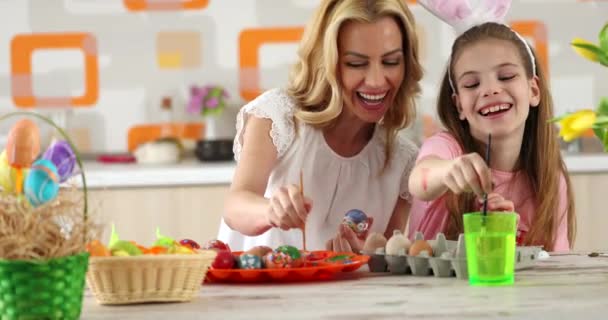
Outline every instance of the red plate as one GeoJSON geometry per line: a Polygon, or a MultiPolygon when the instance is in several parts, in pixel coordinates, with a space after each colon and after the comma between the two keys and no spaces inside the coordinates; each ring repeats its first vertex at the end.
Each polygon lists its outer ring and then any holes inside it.
{"type": "MultiPolygon", "coordinates": [[[[368,262],[369,256],[355,254],[351,252],[347,253],[343,253],[330,251],[312,251],[307,258],[307,262],[305,267],[278,269],[215,269],[211,267],[208,271],[206,277],[205,282],[210,283],[248,283],[281,282],[314,281],[333,279],[338,273],[355,271],[368,262]]],[[[243,252],[234,252],[236,258],[243,252]]]]}

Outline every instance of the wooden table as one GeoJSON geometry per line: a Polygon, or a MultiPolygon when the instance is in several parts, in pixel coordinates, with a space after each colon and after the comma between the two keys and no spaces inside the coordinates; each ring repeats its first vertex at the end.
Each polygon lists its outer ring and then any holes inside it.
{"type": "Polygon", "coordinates": [[[86,292],[82,315],[82,319],[161,319],[165,320],[188,319],[330,319],[334,320],[381,319],[488,319],[492,318],[509,319],[608,319],[608,256],[590,257],[583,254],[558,255],[537,262],[533,269],[517,271],[515,286],[503,287],[470,287],[467,281],[454,278],[417,277],[409,275],[392,275],[357,271],[338,281],[298,284],[232,285],[203,285],[198,298],[189,303],[147,304],[124,306],[99,306],[90,292],[86,292]]]}

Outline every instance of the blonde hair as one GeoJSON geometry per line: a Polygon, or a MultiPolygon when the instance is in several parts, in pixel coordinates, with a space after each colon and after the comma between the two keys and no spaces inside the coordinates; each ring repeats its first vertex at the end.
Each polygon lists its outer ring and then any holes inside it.
{"type": "Polygon", "coordinates": [[[386,129],[386,156],[385,165],[389,162],[392,145],[398,130],[406,127],[415,119],[415,97],[420,91],[419,81],[422,76],[422,68],[418,60],[418,42],[416,34],[414,17],[402,0],[324,0],[305,29],[298,53],[299,59],[292,70],[289,81],[288,92],[297,102],[296,118],[315,127],[324,127],[332,124],[342,111],[344,102],[337,74],[338,66],[338,37],[341,27],[348,21],[374,22],[382,17],[393,17],[399,26],[402,34],[405,65],[405,77],[396,95],[395,102],[383,117],[382,124],[386,129]]]}
{"type": "MultiPolygon", "coordinates": [[[[553,117],[553,103],[546,78],[540,64],[536,68],[539,81],[540,103],[537,107],[531,108],[525,124],[524,135],[518,160],[519,174],[524,174],[531,186],[536,206],[530,229],[523,240],[525,245],[543,245],[546,250],[553,250],[555,244],[556,234],[563,212],[559,212],[559,197],[560,175],[564,175],[567,186],[567,208],[568,239],[572,248],[575,239],[576,225],[574,202],[569,176],[561,155],[555,126],[546,123],[553,117]]],[[[453,71],[454,63],[466,48],[484,39],[497,39],[510,42],[516,47],[526,72],[527,79],[531,79],[535,76],[526,44],[507,26],[495,23],[486,23],[470,29],[457,38],[453,45],[449,68],[453,71]]],[[[449,83],[449,74],[446,70],[439,94],[437,109],[441,122],[458,141],[465,153],[476,152],[482,154],[482,147],[471,136],[468,122],[460,120],[452,98],[453,93],[449,83]]],[[[463,230],[462,213],[476,211],[473,198],[470,194],[456,195],[449,193],[446,199],[449,216],[445,232],[451,239],[463,230]]],[[[537,59],[533,50],[533,58],[537,59]]]]}

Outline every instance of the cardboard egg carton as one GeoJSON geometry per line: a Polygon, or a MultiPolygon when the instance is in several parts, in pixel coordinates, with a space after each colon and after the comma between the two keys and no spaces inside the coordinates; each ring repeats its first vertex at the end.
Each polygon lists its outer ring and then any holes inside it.
{"type": "MultiPolygon", "coordinates": [[[[460,234],[457,241],[446,239],[444,233],[439,233],[435,240],[427,240],[433,250],[433,256],[423,255],[413,256],[409,255],[402,251],[399,255],[386,255],[383,248],[379,248],[374,252],[368,252],[362,251],[362,254],[370,256],[369,267],[371,272],[390,272],[394,274],[409,274],[417,276],[455,277],[459,279],[468,279],[466,251],[464,234],[460,234]]],[[[515,266],[515,270],[520,270],[533,267],[542,249],[540,246],[518,246],[516,249],[515,266]]],[[[423,235],[418,232],[415,236],[415,240],[423,240],[423,235]]]]}

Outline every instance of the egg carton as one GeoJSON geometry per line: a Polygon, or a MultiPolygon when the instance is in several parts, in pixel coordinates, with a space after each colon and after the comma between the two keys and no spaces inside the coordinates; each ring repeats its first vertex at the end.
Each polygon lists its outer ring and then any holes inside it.
{"type": "MultiPolygon", "coordinates": [[[[427,240],[433,250],[434,256],[423,255],[413,256],[404,253],[397,255],[388,255],[384,253],[384,248],[380,248],[374,252],[368,252],[362,251],[362,253],[371,257],[368,263],[371,272],[390,272],[393,274],[409,274],[417,276],[454,277],[461,279],[468,279],[466,251],[464,234],[460,234],[457,241],[446,239],[444,233],[439,233],[435,240],[427,240]]],[[[541,246],[518,246],[516,249],[515,266],[515,270],[521,270],[533,267],[542,250],[541,246]]],[[[423,235],[418,232],[415,236],[415,240],[419,240],[423,239],[423,235]]]]}

